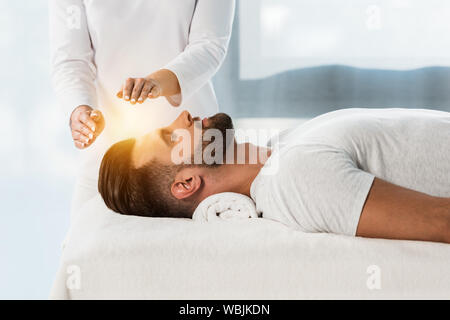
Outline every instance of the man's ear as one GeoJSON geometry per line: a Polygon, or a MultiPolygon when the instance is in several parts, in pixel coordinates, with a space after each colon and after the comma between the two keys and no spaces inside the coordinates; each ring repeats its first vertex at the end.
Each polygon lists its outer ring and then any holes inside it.
{"type": "Polygon", "coordinates": [[[181,170],[176,176],[174,181],[171,186],[171,192],[173,196],[177,199],[181,200],[189,197],[195,194],[200,188],[202,184],[202,178],[196,173],[188,169],[189,170],[181,170]]]}

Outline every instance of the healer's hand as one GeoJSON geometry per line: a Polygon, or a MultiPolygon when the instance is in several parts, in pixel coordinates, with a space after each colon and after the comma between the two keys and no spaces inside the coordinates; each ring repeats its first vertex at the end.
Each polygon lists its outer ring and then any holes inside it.
{"type": "Polygon", "coordinates": [[[121,90],[117,93],[117,97],[128,101],[132,104],[140,103],[141,105],[147,98],[154,99],[163,96],[167,98],[170,103],[174,106],[179,106],[179,103],[173,99],[181,94],[181,88],[177,76],[171,71],[167,69],[161,69],[144,78],[128,78],[122,86],[121,90]]]}
{"type": "Polygon", "coordinates": [[[141,104],[148,98],[158,98],[162,92],[160,83],[158,80],[150,78],[128,78],[121,88],[121,90],[117,93],[117,97],[129,102],[133,105],[137,103],[141,104]]]}
{"type": "Polygon", "coordinates": [[[101,112],[90,107],[85,105],[81,105],[74,109],[70,118],[70,126],[75,146],[79,149],[84,149],[90,146],[102,132],[105,126],[104,118],[101,112]]]}

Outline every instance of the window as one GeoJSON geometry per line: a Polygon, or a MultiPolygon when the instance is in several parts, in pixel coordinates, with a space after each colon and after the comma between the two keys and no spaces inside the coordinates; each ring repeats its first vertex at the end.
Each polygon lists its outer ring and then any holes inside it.
{"type": "Polygon", "coordinates": [[[250,79],[266,77],[286,70],[325,65],[346,65],[354,67],[399,70],[413,69],[429,66],[450,66],[450,24],[448,20],[450,13],[450,2],[443,0],[424,1],[420,0],[347,0],[343,1],[327,0],[248,0],[240,2],[239,12],[240,16],[240,75],[242,79],[250,79]]]}
{"type": "Polygon", "coordinates": [[[221,108],[235,117],[313,117],[332,110],[353,107],[380,108],[429,108],[450,111],[450,44],[450,22],[450,1],[444,0],[239,0],[237,14],[227,59],[215,80],[215,87],[221,108]]]}

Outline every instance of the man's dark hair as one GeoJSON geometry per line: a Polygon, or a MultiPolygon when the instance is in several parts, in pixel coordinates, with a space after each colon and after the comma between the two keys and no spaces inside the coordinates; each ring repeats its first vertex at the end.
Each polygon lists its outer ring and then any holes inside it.
{"type": "Polygon", "coordinates": [[[190,218],[198,204],[191,200],[179,200],[172,196],[171,191],[171,186],[177,173],[184,166],[180,165],[165,165],[152,160],[144,166],[137,168],[133,167],[132,154],[136,139],[129,139],[114,144],[105,154],[102,161],[99,174],[98,189],[107,207],[116,212],[126,215],[153,217],[190,218]]]}

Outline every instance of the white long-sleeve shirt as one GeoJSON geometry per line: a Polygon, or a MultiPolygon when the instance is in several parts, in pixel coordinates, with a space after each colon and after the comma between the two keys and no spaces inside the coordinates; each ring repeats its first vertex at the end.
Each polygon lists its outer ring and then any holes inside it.
{"type": "Polygon", "coordinates": [[[187,109],[195,116],[208,116],[217,112],[218,107],[211,81],[225,57],[231,33],[235,4],[233,0],[50,0],[50,25],[53,79],[57,99],[66,112],[68,118],[73,109],[80,105],[87,105],[102,110],[106,118],[107,130],[117,138],[146,133],[154,128],[166,125],[174,119],[182,109],[187,109]],[[180,83],[181,95],[172,99],[180,102],[181,106],[177,108],[170,105],[166,99],[162,97],[155,100],[148,100],[142,105],[131,105],[115,96],[128,77],[144,77],[162,68],[168,69],[175,73],[180,83]]]}

